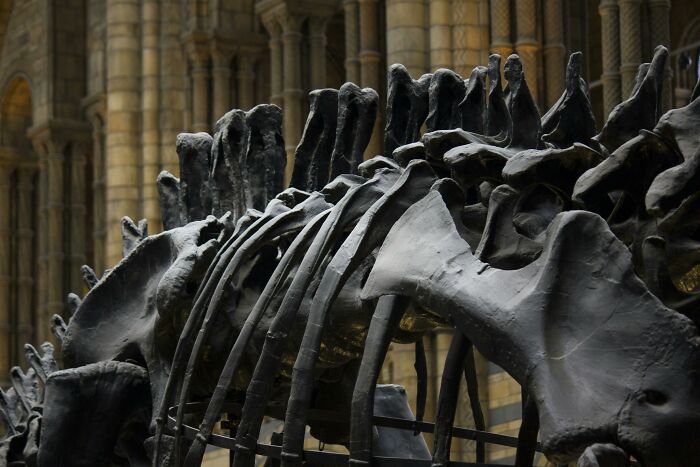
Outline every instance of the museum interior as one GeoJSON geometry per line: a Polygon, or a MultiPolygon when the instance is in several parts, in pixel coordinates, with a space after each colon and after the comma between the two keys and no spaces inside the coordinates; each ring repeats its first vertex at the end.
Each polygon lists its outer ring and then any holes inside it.
{"type": "MultiPolygon", "coordinates": [[[[156,178],[163,169],[178,175],[177,134],[184,132],[213,132],[216,121],[233,107],[247,111],[261,103],[272,103],[283,109],[283,137],[287,160],[286,181],[290,180],[295,150],[300,140],[310,103],[309,91],[322,88],[339,88],[345,81],[375,89],[380,97],[375,129],[365,151],[366,158],[383,153],[388,68],[401,62],[414,79],[442,68],[450,68],[466,79],[475,67],[488,64],[489,54],[519,54],[531,94],[542,115],[557,102],[565,88],[565,66],[571,52],[582,51],[582,77],[586,81],[598,129],[612,109],[632,93],[639,65],[650,60],[657,44],[669,48],[660,103],[665,110],[687,104],[700,73],[700,2],[680,0],[94,0],[0,0],[0,387],[9,387],[8,370],[23,359],[25,343],[55,341],[49,330],[53,314],[66,315],[66,293],[86,294],[81,266],[89,265],[99,277],[122,259],[121,218],[147,219],[149,235],[163,230],[156,178]]],[[[480,398],[488,431],[517,436],[521,415],[521,387],[499,367],[477,357],[480,398]]],[[[428,370],[426,420],[433,420],[444,362],[452,337],[452,329],[436,328],[423,338],[428,370]]],[[[416,380],[414,344],[392,344],[379,380],[403,385],[415,405],[416,380]]],[[[475,445],[473,441],[454,440],[452,460],[474,461],[475,445]]],[[[514,460],[515,448],[488,446],[487,461],[507,464],[514,460]]],[[[210,449],[203,465],[210,467],[229,465],[227,451],[210,449]]],[[[474,423],[467,403],[458,408],[455,425],[469,427],[474,423]]],[[[268,437],[280,424],[270,420],[265,429],[268,437]]],[[[315,448],[319,443],[308,435],[308,445],[315,448]]],[[[551,465],[538,455],[538,465],[551,465]]],[[[464,387],[460,397],[469,400],[464,387]]]]}

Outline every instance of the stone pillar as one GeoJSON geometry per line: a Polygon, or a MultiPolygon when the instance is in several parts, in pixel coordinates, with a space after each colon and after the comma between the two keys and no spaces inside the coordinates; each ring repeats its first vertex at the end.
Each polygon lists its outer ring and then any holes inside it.
{"type": "Polygon", "coordinates": [[[621,100],[622,96],[621,90],[620,69],[619,9],[617,0],[602,0],[599,6],[599,13],[601,17],[602,67],[602,74],[601,79],[603,86],[604,108],[604,114],[606,117],[621,100]]]}
{"type": "Polygon", "coordinates": [[[272,103],[281,107],[283,106],[283,99],[282,95],[283,83],[283,69],[282,44],[281,39],[282,29],[277,19],[273,16],[265,18],[263,23],[270,37],[269,41],[270,57],[270,69],[271,91],[270,99],[272,103]]]}
{"type": "Polygon", "coordinates": [[[387,24],[386,28],[387,58],[387,64],[403,63],[411,75],[415,77],[419,76],[426,72],[426,55],[427,51],[426,40],[425,5],[424,0],[386,0],[386,11],[387,24]]]}
{"type": "Polygon", "coordinates": [[[490,4],[491,36],[491,46],[490,48],[492,52],[500,55],[504,61],[509,55],[513,53],[513,47],[511,31],[511,4],[510,0],[491,0],[490,4]]]}
{"type": "MultiPolygon", "coordinates": [[[[69,253],[67,264],[67,270],[66,285],[71,292],[82,292],[84,285],[80,269],[82,265],[86,264],[85,248],[86,242],[86,208],[85,204],[86,196],[85,164],[88,145],[83,141],[70,144],[70,172],[65,174],[70,184],[69,192],[71,196],[66,200],[69,223],[66,230],[70,233],[65,243],[69,253]]],[[[68,291],[63,290],[63,296],[68,291]]]]}
{"type": "Polygon", "coordinates": [[[143,153],[142,158],[142,217],[148,219],[149,233],[156,233],[162,230],[159,198],[156,181],[158,175],[160,171],[160,143],[159,84],[160,64],[159,4],[158,0],[145,0],[142,4],[143,31],[142,36],[142,112],[142,119],[141,140],[143,153]]]}
{"type": "Polygon", "coordinates": [[[544,41],[543,52],[545,64],[546,105],[550,107],[555,103],[562,93],[565,86],[565,55],[563,9],[562,0],[544,0],[543,6],[544,12],[543,16],[544,20],[544,41]]]}
{"type": "MultiPolygon", "coordinates": [[[[66,257],[64,235],[65,230],[64,225],[65,205],[64,192],[66,175],[70,178],[70,174],[64,174],[65,158],[65,151],[70,148],[66,142],[50,136],[42,145],[45,152],[42,155],[46,172],[46,203],[43,209],[47,231],[45,257],[46,255],[46,291],[45,302],[42,313],[37,321],[40,336],[49,336],[49,318],[55,314],[63,315],[64,308],[65,286],[67,282],[65,277],[66,269],[64,264],[66,257]]],[[[112,231],[118,229],[120,224],[114,222],[112,231]]],[[[116,244],[120,245],[119,239],[116,244]]]]}
{"type": "Polygon", "coordinates": [[[358,31],[359,25],[358,0],[344,0],[343,4],[345,15],[345,47],[346,57],[345,62],[346,80],[355,83],[360,83],[360,67],[358,55],[359,47],[359,36],[358,31]]]}
{"type": "Polygon", "coordinates": [[[39,170],[38,195],[38,218],[37,222],[38,228],[38,248],[37,301],[37,340],[40,341],[44,331],[40,328],[42,317],[47,316],[46,306],[48,293],[48,245],[49,229],[47,216],[48,196],[48,182],[46,156],[46,150],[42,143],[37,142],[33,140],[32,142],[36,153],[38,155],[40,168],[39,170]]]}
{"type": "Polygon", "coordinates": [[[250,53],[240,53],[237,58],[237,64],[238,66],[236,74],[237,82],[237,98],[238,100],[237,107],[244,110],[248,110],[256,105],[255,98],[255,70],[256,58],[250,53]]]}
{"type": "Polygon", "coordinates": [[[8,383],[9,370],[15,362],[11,362],[12,331],[11,278],[12,269],[11,264],[12,251],[11,234],[11,193],[12,189],[11,178],[12,172],[9,167],[0,164],[0,385],[6,387],[8,383]]]}
{"type": "Polygon", "coordinates": [[[520,57],[523,65],[523,70],[529,83],[529,87],[535,102],[539,102],[538,97],[538,62],[537,55],[538,51],[537,36],[537,9],[535,0],[519,0],[515,2],[516,10],[516,26],[517,30],[516,51],[520,57]]]}
{"type": "Polygon", "coordinates": [[[180,0],[160,0],[161,5],[160,16],[161,20],[160,29],[161,42],[160,47],[160,143],[161,147],[160,158],[162,169],[167,170],[177,176],[179,172],[179,163],[174,145],[177,134],[186,130],[184,113],[186,106],[186,81],[187,77],[184,71],[187,67],[186,57],[181,44],[181,13],[180,0]]]}
{"type": "MultiPolygon", "coordinates": [[[[652,48],[658,45],[663,45],[670,49],[670,0],[649,0],[650,36],[652,48]]],[[[662,90],[662,98],[661,111],[664,112],[668,110],[672,107],[672,72],[670,64],[670,59],[667,59],[664,75],[664,82],[662,90]]]]}
{"type": "Polygon", "coordinates": [[[191,51],[190,56],[192,67],[192,132],[210,132],[209,97],[208,91],[209,87],[209,71],[208,67],[209,55],[202,50],[191,51]]]}
{"type": "Polygon", "coordinates": [[[633,88],[638,68],[641,62],[641,0],[619,0],[620,30],[620,56],[621,60],[620,71],[622,82],[622,98],[625,99],[629,97],[633,88]]]}
{"type": "MultiPolygon", "coordinates": [[[[378,0],[359,0],[359,15],[360,49],[359,54],[361,87],[369,87],[379,92],[380,90],[380,66],[378,6],[378,0]]],[[[365,152],[365,156],[371,157],[378,154],[382,154],[382,114],[381,109],[378,109],[377,117],[371,139],[365,152]]]]}
{"type": "Polygon", "coordinates": [[[489,38],[489,9],[487,0],[451,0],[452,43],[452,69],[464,77],[468,77],[474,67],[482,65],[488,62],[489,38]]]}
{"type": "Polygon", "coordinates": [[[93,248],[93,262],[91,265],[97,274],[100,275],[105,271],[107,223],[105,209],[106,204],[105,193],[106,178],[104,144],[105,135],[103,121],[99,114],[94,114],[90,119],[92,126],[92,204],[93,230],[92,234],[93,248]]]}
{"type": "Polygon", "coordinates": [[[283,63],[284,67],[283,80],[284,118],[283,123],[285,146],[287,157],[287,161],[285,177],[285,182],[290,181],[294,163],[294,152],[300,139],[303,122],[302,117],[302,100],[304,93],[301,87],[301,41],[302,37],[301,28],[304,18],[300,16],[291,14],[281,18],[283,51],[283,63]]]}
{"type": "Polygon", "coordinates": [[[449,0],[431,0],[429,3],[430,45],[430,70],[433,71],[439,68],[452,68],[451,16],[451,8],[449,0]]]}
{"type": "Polygon", "coordinates": [[[310,16],[309,21],[310,62],[311,81],[310,81],[311,89],[321,89],[327,87],[326,47],[327,43],[326,34],[326,26],[329,18],[322,16],[310,16]]]}
{"type": "Polygon", "coordinates": [[[217,120],[230,110],[232,106],[230,93],[231,89],[230,83],[231,73],[231,63],[232,57],[230,53],[219,49],[212,49],[212,56],[213,104],[213,121],[217,120]]]}
{"type": "MultiPolygon", "coordinates": [[[[107,237],[107,266],[112,267],[122,258],[120,219],[125,215],[136,219],[140,213],[140,175],[139,167],[141,151],[140,142],[140,67],[141,51],[140,34],[136,33],[139,28],[141,9],[138,0],[113,0],[107,3],[107,121],[106,144],[106,203],[108,232],[107,237]]],[[[52,204],[55,200],[52,185],[56,183],[49,168],[49,199],[52,204]]],[[[57,307],[63,301],[57,297],[50,297],[51,308],[57,307]]],[[[49,287],[53,282],[53,274],[58,273],[49,266],[49,287]]],[[[57,255],[62,250],[59,244],[55,250],[57,255]]],[[[49,167],[55,158],[49,155],[49,167]]],[[[51,256],[49,262],[56,260],[51,256]]]]}
{"type": "Polygon", "coordinates": [[[18,169],[17,186],[17,228],[16,259],[17,263],[16,276],[17,283],[16,298],[17,328],[15,356],[20,358],[24,355],[23,344],[35,341],[33,324],[35,312],[34,265],[35,255],[33,237],[34,237],[33,224],[35,212],[33,201],[34,178],[36,173],[35,169],[18,169]]]}

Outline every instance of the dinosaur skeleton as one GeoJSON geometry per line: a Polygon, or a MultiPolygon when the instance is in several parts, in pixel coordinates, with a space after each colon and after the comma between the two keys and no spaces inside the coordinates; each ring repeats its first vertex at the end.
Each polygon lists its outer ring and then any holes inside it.
{"type": "MultiPolygon", "coordinates": [[[[63,370],[58,369],[51,344],[26,348],[30,370],[12,369],[12,388],[0,393],[0,410],[8,429],[0,448],[0,462],[9,465],[199,465],[215,424],[233,403],[241,410],[235,420],[235,467],[253,466],[264,416],[284,418],[280,461],[285,467],[303,464],[305,427],[322,442],[346,444],[352,465],[366,465],[393,443],[394,453],[447,466],[460,378],[464,372],[472,401],[478,400],[472,348],[506,370],[522,386],[524,415],[515,465],[531,465],[538,435],[545,455],[555,463],[578,461],[580,466],[682,466],[700,460],[700,341],[697,330],[700,293],[676,286],[700,261],[700,138],[700,98],[660,116],[658,100],[667,50],[659,46],[651,63],[641,66],[632,95],[614,109],[599,134],[580,69],[581,54],[570,56],[564,94],[542,118],[532,98],[518,56],[507,57],[502,88],[499,56],[491,55],[488,66],[475,68],[468,80],[446,69],[413,80],[401,64],[389,71],[385,154],[362,160],[377,115],[377,92],[350,84],[311,92],[309,117],[297,149],[291,187],[283,190],[285,156],[279,107],[262,104],[249,111],[233,110],[217,121],[215,134],[181,134],[177,140],[181,178],[163,172],[158,179],[165,232],[149,236],[144,222],[123,221],[124,259],[99,279],[89,267],[82,268],[90,292],[82,299],[69,295],[70,322],[54,317],[52,330],[62,345],[63,370]],[[436,326],[452,326],[456,333],[447,356],[438,402],[433,455],[428,455],[420,437],[384,435],[373,428],[373,415],[399,399],[376,381],[390,342],[420,342],[421,336],[436,326]],[[312,416],[318,410],[332,410],[335,421],[312,416]],[[197,436],[184,436],[183,426],[198,425],[197,436]],[[199,415],[188,412],[194,402],[201,408],[199,415]]],[[[419,386],[416,420],[423,418],[426,374],[422,345],[415,346],[419,386]]],[[[472,403],[477,428],[484,429],[478,403],[472,403]]],[[[483,445],[479,443],[476,460],[483,462],[483,445]]]]}

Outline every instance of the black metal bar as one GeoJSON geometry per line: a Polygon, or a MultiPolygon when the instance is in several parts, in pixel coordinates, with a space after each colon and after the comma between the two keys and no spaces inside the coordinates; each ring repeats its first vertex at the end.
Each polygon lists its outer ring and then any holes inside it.
{"type": "MultiPolygon", "coordinates": [[[[518,438],[489,432],[461,427],[453,427],[453,438],[467,439],[485,443],[518,448],[518,438]]],[[[374,425],[433,434],[435,425],[429,422],[378,416],[373,416],[374,425]]],[[[309,413],[309,420],[323,421],[327,423],[344,423],[344,417],[333,411],[313,409],[309,413]]],[[[209,439],[209,444],[235,451],[235,440],[226,436],[212,434],[209,439]]],[[[283,419],[285,411],[285,406],[272,404],[267,407],[266,414],[274,418],[283,419]]],[[[184,413],[196,413],[205,410],[208,402],[192,402],[186,404],[184,413]]],[[[241,410],[241,404],[231,402],[227,402],[224,407],[225,411],[232,415],[239,415],[241,410]]],[[[167,428],[172,431],[175,427],[174,413],[178,408],[175,406],[168,409],[167,428]]],[[[193,439],[199,430],[184,424],[182,434],[189,439],[193,439]]],[[[450,462],[451,466],[471,467],[484,465],[499,465],[497,464],[467,463],[450,462]]],[[[376,465],[388,466],[386,458],[376,458],[385,460],[376,465]]],[[[538,441],[534,446],[536,451],[541,451],[541,446],[538,441]]],[[[415,461],[419,462],[427,462],[427,464],[414,464],[417,465],[430,465],[428,461],[415,461]]],[[[321,454],[337,454],[324,451],[321,454]]],[[[279,451],[279,446],[271,446],[279,451]]],[[[267,455],[260,451],[260,455],[267,455]]]]}

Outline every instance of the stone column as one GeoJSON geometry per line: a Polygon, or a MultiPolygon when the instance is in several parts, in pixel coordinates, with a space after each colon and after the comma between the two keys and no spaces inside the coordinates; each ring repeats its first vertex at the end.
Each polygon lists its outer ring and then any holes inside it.
{"type": "Polygon", "coordinates": [[[8,385],[9,369],[15,362],[11,362],[12,328],[11,285],[11,258],[12,254],[11,239],[11,192],[12,188],[11,181],[12,170],[8,166],[0,165],[0,383],[4,387],[8,385]]]}
{"type": "Polygon", "coordinates": [[[328,21],[328,17],[322,16],[310,16],[309,21],[310,64],[311,77],[310,84],[311,89],[318,89],[325,88],[327,79],[326,56],[326,47],[327,43],[326,34],[326,26],[328,21]]]}
{"type": "MultiPolygon", "coordinates": [[[[378,0],[359,0],[359,15],[360,49],[359,54],[361,87],[369,87],[379,92],[380,90],[380,64],[378,10],[378,0]]],[[[382,153],[382,135],[381,133],[382,123],[381,107],[378,111],[372,136],[364,155],[370,157],[382,153]]]]}
{"type": "Polygon", "coordinates": [[[18,170],[17,185],[17,250],[16,254],[17,262],[17,289],[16,294],[17,332],[16,341],[18,345],[15,351],[17,356],[24,355],[23,344],[35,341],[33,323],[36,311],[35,294],[34,264],[35,258],[34,243],[33,218],[36,212],[33,204],[34,178],[37,170],[28,168],[18,170]]]}
{"type": "Polygon", "coordinates": [[[236,74],[237,82],[237,96],[238,100],[237,107],[244,110],[248,110],[255,106],[255,74],[254,70],[256,59],[251,53],[240,53],[237,58],[237,64],[238,66],[236,74]]]}
{"type": "Polygon", "coordinates": [[[504,61],[509,55],[513,53],[513,47],[511,31],[511,4],[510,0],[491,0],[490,4],[491,36],[491,48],[492,52],[500,55],[504,61]]]}
{"type": "Polygon", "coordinates": [[[232,55],[228,52],[216,48],[212,50],[212,70],[213,92],[213,118],[215,122],[231,109],[231,88],[230,84],[231,72],[231,65],[232,55]]]}
{"type": "Polygon", "coordinates": [[[464,77],[469,77],[473,68],[488,62],[489,38],[489,15],[488,0],[451,0],[452,45],[452,66],[453,70],[464,77]]]}
{"type": "Polygon", "coordinates": [[[99,276],[104,272],[106,255],[106,239],[107,225],[105,209],[106,204],[105,193],[106,178],[104,144],[104,127],[102,117],[95,113],[90,119],[92,126],[92,196],[93,202],[92,206],[93,226],[93,262],[91,266],[99,276]]]}
{"type": "Polygon", "coordinates": [[[208,90],[209,78],[209,55],[202,50],[196,50],[190,52],[190,58],[192,66],[192,132],[206,132],[210,131],[209,98],[208,90]]]}
{"type": "Polygon", "coordinates": [[[156,233],[162,230],[159,198],[156,181],[158,175],[160,171],[160,130],[159,97],[160,63],[159,4],[158,0],[145,0],[142,4],[143,31],[142,36],[142,113],[142,121],[141,138],[143,155],[142,156],[142,217],[148,219],[149,233],[156,233]]]}
{"type": "Polygon", "coordinates": [[[86,241],[86,208],[85,204],[86,194],[85,166],[88,143],[83,141],[70,144],[70,172],[66,174],[67,182],[71,184],[69,189],[70,197],[66,200],[69,223],[68,229],[69,237],[65,242],[69,252],[68,260],[66,265],[68,269],[66,281],[69,291],[80,292],[84,287],[80,267],[86,263],[85,249],[86,241]]]}
{"type": "Polygon", "coordinates": [[[515,2],[516,10],[516,26],[517,30],[516,51],[520,57],[523,65],[523,70],[528,81],[530,90],[535,102],[539,102],[538,97],[538,61],[537,57],[538,49],[536,24],[537,26],[537,9],[535,0],[519,0],[515,2]]]}
{"type": "Polygon", "coordinates": [[[415,77],[419,76],[426,72],[426,55],[427,51],[426,42],[425,6],[424,0],[386,0],[386,11],[387,24],[386,28],[387,60],[388,64],[400,63],[404,64],[411,75],[415,77]]]}
{"type": "Polygon", "coordinates": [[[562,93],[565,86],[565,56],[564,33],[563,10],[562,0],[544,0],[543,6],[544,12],[543,16],[544,20],[544,42],[543,51],[545,64],[546,104],[549,108],[555,103],[562,93]]]}
{"type": "Polygon", "coordinates": [[[358,55],[359,45],[359,36],[358,31],[359,25],[358,0],[344,0],[343,4],[345,15],[345,47],[346,57],[345,62],[346,80],[355,83],[360,83],[360,67],[358,55]]]}
{"type": "Polygon", "coordinates": [[[35,151],[38,156],[39,160],[38,205],[38,243],[38,251],[37,298],[37,340],[41,340],[43,333],[40,327],[42,317],[47,316],[46,306],[48,293],[48,241],[49,231],[47,215],[48,197],[48,184],[46,156],[47,152],[43,144],[32,141],[35,151]]]}
{"type": "Polygon", "coordinates": [[[379,49],[378,0],[359,0],[360,34],[360,47],[359,56],[361,85],[364,87],[370,87],[377,90],[379,86],[379,72],[380,54],[379,49]]]}
{"type": "Polygon", "coordinates": [[[186,127],[184,113],[186,106],[186,76],[187,60],[181,44],[181,15],[180,0],[160,0],[161,4],[160,45],[160,143],[161,147],[160,154],[162,169],[167,170],[177,176],[179,172],[179,163],[174,145],[178,133],[185,131],[186,127]]]}
{"type": "MultiPolygon", "coordinates": [[[[65,276],[66,270],[65,261],[66,257],[64,235],[65,230],[64,225],[65,205],[64,192],[66,175],[70,178],[70,174],[64,174],[65,158],[65,152],[69,147],[67,142],[50,136],[48,140],[43,143],[46,175],[46,203],[43,211],[46,221],[47,234],[45,256],[46,254],[46,295],[43,310],[37,322],[40,336],[47,336],[49,332],[49,318],[55,314],[63,315],[67,281],[65,276]]],[[[114,222],[112,231],[118,229],[120,224],[114,222]]],[[[118,246],[121,240],[116,240],[118,246]]]]}
{"type": "Polygon", "coordinates": [[[449,0],[431,0],[429,3],[430,45],[430,70],[433,71],[439,68],[452,68],[451,16],[451,6],[449,0]]]}
{"type": "Polygon", "coordinates": [[[602,73],[601,80],[603,85],[604,105],[604,113],[606,117],[621,100],[622,95],[621,90],[620,67],[619,9],[617,0],[602,0],[599,6],[599,13],[601,17],[602,53],[602,73]]]}
{"type": "MultiPolygon", "coordinates": [[[[125,215],[136,219],[140,213],[140,178],[139,167],[141,151],[140,140],[140,71],[141,47],[139,29],[141,9],[138,0],[111,0],[107,5],[107,120],[106,143],[106,203],[108,232],[107,237],[107,267],[113,267],[122,257],[120,220],[125,215]]],[[[49,200],[53,203],[55,199],[51,187],[55,182],[49,169],[49,200]]],[[[52,297],[48,301],[58,307],[60,298],[52,297]]],[[[53,272],[49,265],[49,287],[53,282],[53,272]]],[[[62,250],[59,244],[55,250],[57,255],[62,250]]],[[[50,154],[49,166],[54,159],[50,154]]],[[[56,260],[50,256],[49,262],[56,260]]]]}
{"type": "Polygon", "coordinates": [[[283,98],[282,94],[283,84],[283,68],[282,45],[281,38],[282,32],[282,28],[278,21],[273,15],[264,19],[263,23],[269,34],[270,66],[271,93],[270,98],[272,103],[281,107],[283,106],[283,98]]]}
{"type": "Polygon", "coordinates": [[[622,98],[625,99],[629,97],[634,86],[634,83],[638,68],[641,62],[641,0],[619,0],[620,29],[620,56],[621,60],[620,71],[622,82],[622,98]]]}
{"type": "Polygon", "coordinates": [[[283,60],[284,70],[283,77],[284,121],[284,136],[287,161],[285,177],[286,182],[290,181],[294,163],[294,152],[300,138],[303,123],[301,106],[304,93],[301,87],[301,41],[302,37],[301,28],[304,18],[300,16],[291,14],[281,18],[283,51],[283,60]]]}
{"type": "MultiPolygon", "coordinates": [[[[658,45],[663,45],[670,49],[670,0],[649,0],[650,36],[652,48],[658,45]]],[[[664,75],[664,82],[662,90],[662,98],[661,111],[664,112],[668,110],[672,107],[672,72],[669,60],[667,60],[664,75]]]]}

